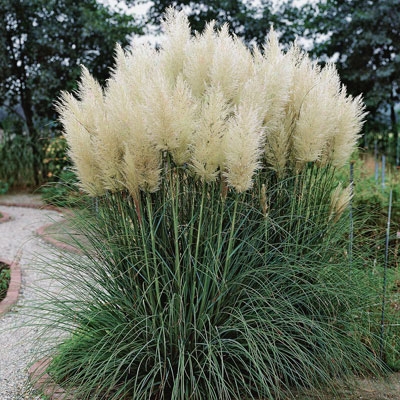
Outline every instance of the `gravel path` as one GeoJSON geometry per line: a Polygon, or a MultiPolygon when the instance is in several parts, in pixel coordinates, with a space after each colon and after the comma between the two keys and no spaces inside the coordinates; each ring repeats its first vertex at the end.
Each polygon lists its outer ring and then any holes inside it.
{"type": "Polygon", "coordinates": [[[35,344],[33,339],[35,331],[33,327],[26,326],[27,315],[24,311],[26,305],[38,297],[34,285],[40,275],[33,267],[38,254],[59,257],[61,253],[57,255],[54,249],[49,247],[35,234],[36,229],[51,222],[60,220],[62,216],[54,211],[0,205],[0,209],[12,217],[11,221],[0,224],[0,257],[9,261],[19,258],[22,272],[22,285],[19,300],[12,310],[0,318],[0,400],[19,400],[26,399],[33,400],[42,399],[29,389],[27,368],[32,361],[32,351],[35,344]]]}

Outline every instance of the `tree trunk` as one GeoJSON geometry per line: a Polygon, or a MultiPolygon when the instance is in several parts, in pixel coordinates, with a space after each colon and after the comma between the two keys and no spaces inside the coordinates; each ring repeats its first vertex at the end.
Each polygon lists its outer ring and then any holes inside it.
{"type": "MultiPolygon", "coordinates": [[[[6,39],[10,49],[11,49],[11,60],[15,74],[19,79],[20,86],[19,91],[21,106],[23,110],[28,133],[30,139],[33,158],[32,167],[34,183],[37,187],[41,182],[41,174],[40,149],[38,141],[38,133],[35,127],[33,119],[33,107],[32,94],[28,84],[27,83],[27,69],[25,63],[25,57],[22,46],[20,57],[16,56],[13,50],[15,45],[11,31],[7,31],[6,39]],[[18,64],[20,61],[21,65],[18,64]]],[[[15,18],[19,23],[20,19],[16,14],[15,18]]]]}
{"type": "Polygon", "coordinates": [[[21,105],[25,115],[25,120],[30,140],[32,155],[33,159],[32,164],[33,177],[35,186],[39,186],[42,182],[42,178],[41,157],[39,138],[38,132],[35,127],[33,119],[33,108],[31,92],[29,88],[25,88],[25,90],[21,90],[21,105]]]}

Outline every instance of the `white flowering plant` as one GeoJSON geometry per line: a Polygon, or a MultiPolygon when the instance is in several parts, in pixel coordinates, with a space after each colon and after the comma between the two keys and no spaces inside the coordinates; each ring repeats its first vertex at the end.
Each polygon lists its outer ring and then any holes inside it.
{"type": "Polygon", "coordinates": [[[332,64],[321,68],[295,45],[283,53],[273,30],[263,48],[248,49],[238,38],[230,36],[226,24],[219,29],[211,22],[202,33],[191,35],[186,15],[170,9],[164,20],[165,39],[159,50],[143,44],[125,52],[117,46],[115,66],[106,87],[102,88],[85,68],[76,95],[64,93],[58,105],[70,153],[83,191],[96,198],[96,208],[82,218],[80,231],[88,240],[80,247],[86,258],[66,257],[60,263],[58,279],[64,287],[62,302],[51,299],[44,308],[54,314],[53,324],[69,333],[58,342],[49,370],[56,381],[79,399],[277,399],[289,396],[294,387],[332,385],[333,379],[380,368],[371,348],[363,344],[374,342],[356,320],[375,293],[358,269],[355,255],[351,275],[343,251],[347,226],[344,217],[352,192],[335,181],[334,168],[345,164],[355,148],[364,115],[362,101],[347,94],[332,64]]]}

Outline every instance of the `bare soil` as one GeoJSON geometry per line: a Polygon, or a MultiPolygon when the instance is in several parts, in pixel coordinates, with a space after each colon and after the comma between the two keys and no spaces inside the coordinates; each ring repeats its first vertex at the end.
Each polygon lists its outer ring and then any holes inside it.
{"type": "Polygon", "coordinates": [[[390,374],[384,378],[369,378],[357,379],[351,387],[343,385],[338,387],[335,393],[329,392],[324,393],[318,392],[308,391],[296,394],[293,398],[300,400],[400,400],[400,372],[390,374]]]}
{"type": "Polygon", "coordinates": [[[12,206],[16,205],[24,207],[38,208],[45,207],[45,205],[41,198],[40,194],[36,194],[21,192],[13,193],[0,195],[0,204],[7,206],[12,206]]]}

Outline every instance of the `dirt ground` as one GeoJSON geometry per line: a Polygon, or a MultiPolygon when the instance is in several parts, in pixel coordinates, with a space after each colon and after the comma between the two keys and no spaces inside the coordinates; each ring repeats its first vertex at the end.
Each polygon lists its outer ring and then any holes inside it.
{"type": "Polygon", "coordinates": [[[387,379],[373,380],[364,380],[360,381],[359,393],[358,397],[353,397],[359,399],[373,399],[377,400],[396,399],[400,399],[400,371],[391,375],[387,379]]]}
{"type": "Polygon", "coordinates": [[[40,208],[45,206],[45,205],[41,198],[40,194],[34,194],[22,192],[6,194],[0,195],[0,205],[11,206],[20,206],[25,207],[40,208]]]}
{"type": "Polygon", "coordinates": [[[390,374],[387,378],[368,378],[356,380],[354,387],[350,388],[339,388],[336,393],[318,393],[308,392],[301,394],[295,395],[294,399],[303,400],[400,400],[400,372],[390,374]]]}

